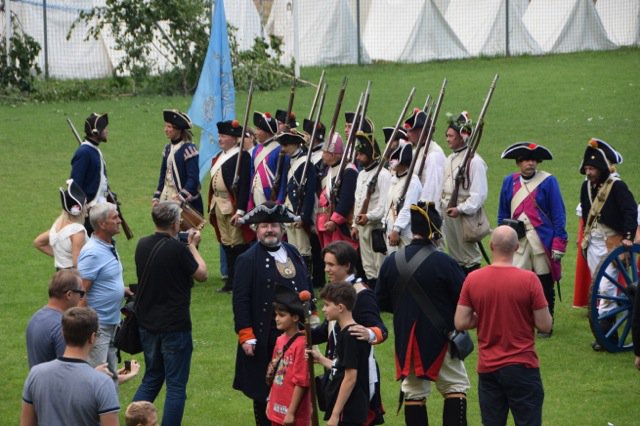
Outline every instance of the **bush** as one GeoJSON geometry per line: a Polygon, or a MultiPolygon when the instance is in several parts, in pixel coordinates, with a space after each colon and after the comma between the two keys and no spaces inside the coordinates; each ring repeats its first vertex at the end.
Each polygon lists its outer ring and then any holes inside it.
{"type": "Polygon", "coordinates": [[[15,94],[18,92],[33,92],[35,77],[42,73],[36,62],[37,56],[41,48],[38,42],[29,35],[24,33],[15,14],[11,14],[11,18],[12,36],[10,40],[10,49],[7,53],[6,43],[0,43],[0,82],[0,93],[7,94],[15,94]]]}

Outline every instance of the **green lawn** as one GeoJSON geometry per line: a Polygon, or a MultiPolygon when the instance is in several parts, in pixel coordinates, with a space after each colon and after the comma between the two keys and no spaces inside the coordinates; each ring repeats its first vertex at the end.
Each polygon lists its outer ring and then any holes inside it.
{"type": "MultiPolygon", "coordinates": [[[[376,124],[378,138],[382,138],[381,127],[393,125],[412,86],[417,88],[414,106],[422,105],[428,92],[435,97],[445,76],[449,81],[435,140],[444,141],[444,113],[467,110],[476,118],[494,73],[501,75],[488,113],[483,141],[478,151],[488,164],[490,193],[486,210],[495,223],[498,195],[502,177],[516,168],[513,162],[498,159],[503,149],[515,141],[532,140],[551,148],[556,160],[542,164],[544,169],[558,176],[565,199],[571,245],[564,260],[565,276],[562,283],[563,302],[558,303],[553,338],[537,343],[545,388],[544,425],[631,425],[640,423],[635,401],[640,390],[640,373],[632,367],[632,355],[596,353],[590,349],[591,336],[585,310],[572,308],[577,222],[574,211],[583,177],[577,172],[588,138],[597,136],[613,144],[626,158],[619,171],[636,195],[640,195],[639,153],[636,127],[640,118],[640,49],[627,49],[619,51],[542,57],[473,60],[415,65],[386,65],[330,67],[326,69],[329,92],[323,121],[329,122],[342,76],[350,77],[342,111],[353,109],[368,80],[374,81],[368,113],[376,124]]],[[[91,111],[110,112],[110,137],[103,149],[112,186],[123,203],[123,212],[135,234],[135,240],[119,239],[118,248],[124,262],[126,283],[136,282],[133,255],[137,238],[153,232],[148,208],[157,180],[164,138],[162,108],[188,109],[190,98],[122,97],[110,101],[0,105],[0,194],[5,206],[1,227],[0,254],[0,313],[0,329],[4,350],[0,366],[5,375],[1,385],[0,419],[2,424],[18,423],[22,385],[28,371],[23,331],[32,313],[46,302],[46,287],[53,270],[53,260],[37,252],[30,244],[36,235],[49,227],[59,212],[58,189],[69,175],[69,162],[76,145],[64,119],[69,116],[80,129],[84,119],[91,111]]],[[[195,346],[184,424],[191,425],[246,425],[252,423],[251,402],[231,388],[236,348],[229,295],[214,292],[220,284],[215,236],[208,226],[201,246],[209,268],[209,282],[194,287],[192,308],[195,346]]],[[[402,416],[395,415],[399,385],[394,381],[393,338],[376,348],[383,379],[382,389],[387,411],[387,425],[403,424],[402,416]]],[[[288,87],[275,92],[254,94],[253,109],[272,112],[287,105],[288,87]]],[[[469,425],[479,424],[474,353],[466,363],[473,386],[469,396],[469,425]]],[[[315,89],[299,87],[294,108],[300,120],[308,112],[315,89]]],[[[432,424],[440,424],[442,398],[434,394],[428,405],[432,424]]],[[[121,387],[121,405],[127,407],[140,378],[121,387]]],[[[303,69],[303,79],[317,82],[321,69],[303,69]]],[[[244,112],[245,93],[237,93],[237,111],[244,112]]],[[[392,328],[392,316],[384,315],[388,328],[392,328]]],[[[162,407],[163,395],[155,402],[162,407]]]]}

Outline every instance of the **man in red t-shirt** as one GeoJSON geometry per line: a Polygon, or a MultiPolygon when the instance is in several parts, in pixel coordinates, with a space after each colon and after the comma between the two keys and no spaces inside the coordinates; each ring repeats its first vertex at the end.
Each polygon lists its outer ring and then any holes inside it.
{"type": "Polygon", "coordinates": [[[552,319],[538,278],[535,273],[512,266],[513,256],[518,247],[517,233],[509,226],[499,226],[492,234],[490,245],[493,256],[493,264],[469,274],[464,283],[455,315],[455,326],[458,330],[477,328],[479,352],[477,369],[479,377],[478,392],[483,425],[505,425],[510,408],[516,425],[540,425],[542,421],[542,408],[544,393],[539,370],[539,362],[535,349],[534,326],[541,332],[550,332],[552,319]]]}

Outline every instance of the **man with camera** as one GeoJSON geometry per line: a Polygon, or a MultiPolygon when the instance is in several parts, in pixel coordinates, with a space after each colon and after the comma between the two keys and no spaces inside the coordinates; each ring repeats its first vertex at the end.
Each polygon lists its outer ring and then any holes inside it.
{"type": "MultiPolygon", "coordinates": [[[[546,147],[529,142],[518,142],[508,147],[502,154],[502,159],[514,159],[520,171],[509,175],[504,178],[500,196],[497,224],[504,224],[513,227],[519,240],[519,246],[514,255],[514,265],[535,272],[540,280],[552,317],[554,312],[555,296],[554,283],[561,278],[561,268],[560,261],[566,250],[567,240],[565,208],[557,179],[549,173],[536,169],[543,160],[552,160],[552,154],[546,147]]],[[[550,337],[551,333],[539,332],[538,337],[550,337]]]]}
{"type": "Polygon", "coordinates": [[[163,382],[167,385],[162,424],[169,425],[181,424],[183,415],[192,353],[192,341],[190,309],[191,290],[194,279],[200,282],[206,281],[208,276],[206,264],[198,251],[197,245],[200,241],[200,233],[193,229],[188,232],[186,243],[177,239],[180,228],[181,209],[177,202],[161,201],[152,208],[152,217],[156,230],[155,234],[140,239],[136,249],[135,258],[138,280],[136,312],[145,361],[145,371],[141,384],[134,396],[133,401],[154,401],[161,389],[163,382]]]}

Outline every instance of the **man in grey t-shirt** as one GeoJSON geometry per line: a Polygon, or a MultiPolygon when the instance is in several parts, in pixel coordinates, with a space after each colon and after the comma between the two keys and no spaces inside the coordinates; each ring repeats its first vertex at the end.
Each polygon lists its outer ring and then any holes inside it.
{"type": "Polygon", "coordinates": [[[41,363],[53,360],[63,355],[65,349],[65,345],[61,330],[61,321],[63,313],[66,309],[77,306],[79,302],[85,295],[79,274],[75,270],[64,269],[57,272],[50,281],[48,292],[49,296],[48,303],[33,315],[27,327],[26,334],[26,339],[29,368],[41,363]]]}
{"type": "Polygon", "coordinates": [[[73,307],[64,312],[62,319],[62,330],[66,346],[63,356],[56,360],[37,365],[32,368],[24,384],[22,408],[20,424],[24,426],[34,426],[45,421],[49,425],[81,426],[92,425],[112,426],[119,424],[119,403],[116,388],[112,380],[105,374],[95,371],[88,363],[89,354],[96,341],[98,329],[98,318],[94,310],[90,308],[73,307]]]}

